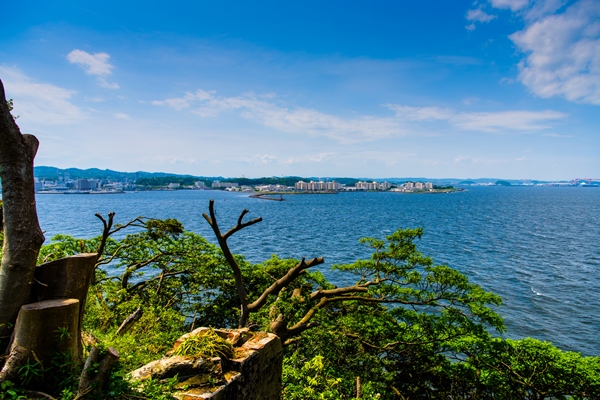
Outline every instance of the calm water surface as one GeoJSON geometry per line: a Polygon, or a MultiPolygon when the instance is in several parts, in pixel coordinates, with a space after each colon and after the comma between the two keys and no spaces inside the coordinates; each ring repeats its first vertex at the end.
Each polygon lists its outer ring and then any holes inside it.
{"type": "Polygon", "coordinates": [[[124,223],[139,215],[155,218],[176,218],[182,221],[187,229],[198,232],[214,243],[213,232],[201,215],[208,210],[208,200],[214,197],[220,225],[223,231],[234,225],[242,209],[250,209],[247,219],[262,217],[263,221],[236,234],[229,240],[232,251],[243,254],[252,262],[260,262],[275,253],[282,257],[325,257],[326,265],[319,266],[329,279],[339,284],[355,283],[340,274],[330,271],[330,265],[352,261],[370,255],[368,249],[358,244],[358,239],[365,236],[381,238],[401,227],[424,227],[425,233],[418,247],[438,264],[446,264],[468,275],[473,281],[502,296],[504,303],[500,310],[506,321],[509,337],[517,338],[529,336],[549,341],[566,350],[579,351],[586,355],[600,355],[600,247],[600,188],[517,187],[476,187],[464,192],[432,195],[414,195],[394,193],[342,193],[335,195],[307,195],[287,196],[285,202],[266,201],[249,198],[247,194],[212,191],[174,191],[127,193],[120,195],[37,195],[40,222],[48,241],[54,234],[65,233],[80,237],[92,237],[101,233],[101,223],[93,214],[116,211],[116,222],[124,223]]]}

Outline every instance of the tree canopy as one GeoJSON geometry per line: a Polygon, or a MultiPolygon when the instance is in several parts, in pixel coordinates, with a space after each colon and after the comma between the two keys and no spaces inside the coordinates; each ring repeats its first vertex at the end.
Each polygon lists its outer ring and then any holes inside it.
{"type": "MultiPolygon", "coordinates": [[[[99,338],[131,355],[120,363],[121,375],[163,354],[177,336],[199,326],[236,327],[242,323],[252,329],[279,333],[285,340],[283,399],[355,399],[359,389],[361,399],[443,398],[492,399],[514,398],[535,399],[556,398],[591,399],[600,396],[600,358],[562,351],[548,343],[533,339],[511,340],[499,338],[505,329],[499,310],[502,299],[471,282],[463,273],[444,265],[439,265],[419,251],[417,245],[423,233],[422,229],[400,229],[384,238],[363,238],[358,245],[368,246],[372,252],[371,257],[331,267],[340,274],[354,277],[354,284],[342,288],[329,281],[315,267],[321,263],[302,266],[303,261],[273,257],[258,264],[249,263],[243,256],[228,252],[187,230],[177,220],[156,220],[141,218],[113,229],[136,229],[119,240],[106,236],[103,253],[98,262],[96,282],[90,293],[84,327],[99,338]],[[140,307],[145,311],[141,319],[124,337],[114,335],[121,321],[140,307]],[[233,258],[238,268],[248,305],[261,303],[241,321],[239,282],[228,257],[233,258]],[[291,271],[301,272],[276,290],[271,288],[291,271]],[[136,343],[141,336],[148,345],[141,352],[136,343]]],[[[104,237],[82,240],[60,235],[40,251],[40,261],[98,249],[104,237]]],[[[117,372],[111,382],[112,391],[125,385],[117,372]]],[[[244,225],[243,212],[236,226],[244,225]]]]}

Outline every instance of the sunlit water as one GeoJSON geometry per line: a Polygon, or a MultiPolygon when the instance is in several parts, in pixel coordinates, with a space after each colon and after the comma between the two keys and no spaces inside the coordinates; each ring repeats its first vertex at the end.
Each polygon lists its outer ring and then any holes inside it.
{"type": "Polygon", "coordinates": [[[250,261],[259,262],[276,253],[282,257],[325,257],[326,264],[319,266],[329,279],[339,284],[352,283],[339,272],[330,272],[331,265],[353,261],[369,255],[368,249],[358,243],[358,239],[365,236],[381,238],[400,227],[424,227],[425,233],[418,246],[438,264],[446,264],[466,274],[475,282],[503,297],[504,303],[500,310],[509,330],[507,336],[515,338],[530,336],[549,341],[566,350],[579,351],[587,355],[600,355],[600,274],[600,188],[514,187],[476,187],[464,192],[430,195],[413,195],[394,193],[342,193],[335,195],[308,195],[286,196],[284,203],[249,198],[247,194],[215,191],[171,191],[130,193],[115,195],[37,195],[40,223],[48,239],[56,233],[65,233],[80,237],[97,236],[101,230],[101,223],[93,214],[116,211],[116,222],[123,223],[140,215],[155,218],[176,218],[182,221],[187,229],[198,232],[214,243],[213,232],[201,215],[208,210],[208,199],[214,198],[219,222],[223,231],[234,225],[243,208],[251,210],[246,219],[262,217],[263,221],[236,234],[229,241],[233,252],[244,254],[250,261]]]}

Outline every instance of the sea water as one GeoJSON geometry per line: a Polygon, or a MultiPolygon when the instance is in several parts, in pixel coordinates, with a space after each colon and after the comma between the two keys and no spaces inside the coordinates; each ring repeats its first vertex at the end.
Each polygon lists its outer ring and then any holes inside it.
{"type": "Polygon", "coordinates": [[[218,221],[223,231],[235,225],[242,209],[250,209],[245,220],[262,217],[263,221],[237,233],[229,239],[230,248],[253,262],[260,262],[275,254],[285,258],[324,257],[326,262],[317,268],[339,286],[354,283],[352,276],[331,270],[331,265],[350,262],[370,256],[369,248],[357,242],[362,237],[382,238],[399,228],[423,227],[424,234],[418,245],[421,251],[434,259],[435,264],[445,264],[464,273],[474,282],[503,297],[503,306],[498,310],[504,317],[509,332],[505,335],[512,338],[531,337],[549,341],[562,349],[581,352],[585,355],[600,355],[600,246],[600,188],[562,187],[473,187],[465,191],[448,194],[407,194],[388,192],[347,193],[315,195],[288,195],[283,202],[250,198],[249,194],[218,191],[159,191],[104,195],[37,195],[37,203],[40,223],[48,242],[53,235],[60,233],[86,238],[100,234],[102,226],[95,213],[106,216],[109,211],[116,212],[115,222],[124,223],[138,216],[179,219],[187,229],[198,233],[215,243],[213,231],[201,215],[208,211],[209,199],[214,199],[218,221]]]}

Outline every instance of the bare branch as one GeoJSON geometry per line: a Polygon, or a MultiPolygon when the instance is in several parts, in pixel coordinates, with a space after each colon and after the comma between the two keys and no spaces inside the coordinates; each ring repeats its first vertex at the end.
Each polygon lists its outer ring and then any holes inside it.
{"type": "Polygon", "coordinates": [[[244,223],[242,222],[243,218],[249,211],[248,209],[244,209],[240,215],[238,219],[238,222],[236,226],[232,228],[224,235],[224,239],[226,240],[232,235],[242,229],[249,226],[262,221],[262,220],[261,216],[255,219],[244,223]]]}
{"type": "Polygon", "coordinates": [[[145,227],[144,219],[148,219],[148,218],[141,216],[140,216],[122,225],[120,224],[116,226],[115,227],[111,232],[110,230],[110,235],[112,235],[117,232],[130,226],[143,227],[145,227]]]}
{"type": "Polygon", "coordinates": [[[143,262],[137,263],[127,266],[124,272],[121,277],[121,285],[123,289],[127,289],[128,281],[134,272],[150,264],[160,258],[164,254],[160,253],[155,255],[149,259],[143,262]]]}
{"type": "Polygon", "coordinates": [[[147,286],[150,282],[158,280],[163,280],[168,277],[173,276],[185,274],[187,274],[191,272],[190,270],[186,270],[182,271],[176,271],[167,273],[163,273],[150,279],[143,281],[138,282],[126,290],[129,294],[130,293],[134,291],[134,290],[141,289],[147,286]]]}
{"type": "Polygon", "coordinates": [[[365,285],[356,285],[354,286],[325,290],[320,289],[310,294],[310,300],[317,300],[324,297],[334,296],[341,295],[348,293],[364,292],[368,292],[368,287],[365,285]]]}
{"type": "Polygon", "coordinates": [[[294,267],[289,270],[284,276],[275,282],[261,294],[257,300],[248,306],[249,312],[255,312],[261,309],[266,302],[269,295],[273,295],[276,296],[281,290],[292,282],[307,269],[320,264],[324,263],[324,259],[321,257],[317,258],[313,258],[306,263],[304,258],[294,267]]]}
{"type": "Polygon", "coordinates": [[[100,219],[103,224],[103,230],[100,243],[97,249],[97,264],[103,256],[107,241],[111,233],[110,231],[112,227],[115,213],[110,211],[108,214],[108,221],[103,218],[101,214],[97,213],[96,212],[95,216],[100,219]]]}
{"type": "Polygon", "coordinates": [[[203,216],[212,228],[218,241],[220,247],[228,263],[233,271],[239,298],[241,311],[238,326],[243,327],[247,324],[249,314],[248,305],[249,301],[247,295],[240,267],[230,250],[227,243],[227,238],[236,232],[248,226],[261,221],[258,219],[246,224],[242,224],[241,221],[243,217],[248,211],[244,210],[240,216],[237,226],[233,228],[228,232],[226,237],[223,236],[219,228],[214,209],[214,201],[212,198],[209,202],[209,209],[210,217],[204,213],[203,216]]]}

